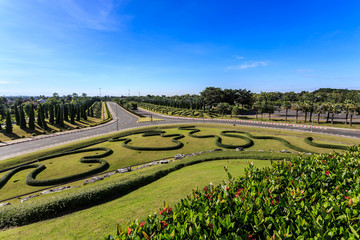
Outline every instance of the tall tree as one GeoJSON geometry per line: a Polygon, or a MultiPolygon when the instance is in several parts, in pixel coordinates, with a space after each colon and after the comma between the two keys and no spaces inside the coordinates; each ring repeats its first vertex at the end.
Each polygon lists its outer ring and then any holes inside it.
{"type": "Polygon", "coordinates": [[[41,114],[41,104],[39,104],[37,108],[37,123],[40,128],[42,127],[41,114]]]}
{"type": "Polygon", "coordinates": [[[23,107],[23,105],[21,105],[19,106],[20,122],[20,127],[21,129],[25,129],[26,127],[26,122],[25,115],[23,107]]]}
{"type": "Polygon", "coordinates": [[[75,110],[74,105],[72,102],[70,105],[70,120],[71,124],[74,124],[75,122],[75,110]]]}
{"type": "Polygon", "coordinates": [[[8,133],[12,133],[13,129],[12,127],[12,123],[11,119],[10,110],[7,110],[6,119],[6,132],[8,133]]]}
{"type": "Polygon", "coordinates": [[[77,113],[76,118],[77,121],[80,121],[81,115],[81,108],[80,104],[78,104],[76,109],[77,113]]]}
{"type": "Polygon", "coordinates": [[[288,110],[291,109],[291,102],[287,100],[284,100],[282,104],[282,107],[285,111],[285,120],[287,123],[288,114],[288,110]]]}
{"type": "Polygon", "coordinates": [[[49,112],[49,120],[50,124],[54,124],[54,105],[51,103],[50,102],[48,106],[49,112]]]}
{"type": "Polygon", "coordinates": [[[60,127],[64,127],[64,119],[63,108],[63,104],[62,104],[60,105],[59,106],[59,110],[58,108],[59,114],[58,114],[59,116],[59,125],[60,127]]]}
{"type": "MultiPolygon", "coordinates": [[[[205,105],[209,107],[213,107],[217,105],[218,103],[222,102],[223,96],[224,98],[224,93],[221,88],[209,87],[206,88],[206,89],[201,92],[201,95],[204,99],[205,105]]],[[[205,109],[205,106],[204,107],[205,109]]]]}
{"type": "Polygon", "coordinates": [[[14,111],[15,115],[16,125],[20,125],[20,117],[18,109],[18,105],[16,103],[14,106],[14,111]]]}
{"type": "Polygon", "coordinates": [[[63,105],[64,109],[63,107],[64,111],[63,110],[64,114],[64,121],[69,121],[69,117],[68,119],[69,113],[69,105],[67,104],[65,104],[63,105]]]}
{"type": "Polygon", "coordinates": [[[233,106],[231,112],[231,117],[235,116],[236,117],[239,113],[240,112],[239,107],[235,106],[233,106]]]}
{"type": "Polygon", "coordinates": [[[296,114],[296,123],[298,123],[298,112],[301,108],[299,104],[297,103],[293,103],[291,107],[292,110],[295,110],[296,114]]]}
{"type": "Polygon", "coordinates": [[[35,130],[35,119],[34,108],[33,104],[31,104],[31,108],[29,114],[29,129],[35,130]]]}
{"type": "Polygon", "coordinates": [[[220,102],[222,103],[217,104],[216,108],[221,114],[222,115],[230,110],[230,106],[229,104],[225,102],[220,102]]]}
{"type": "Polygon", "coordinates": [[[243,89],[239,89],[235,91],[237,92],[236,96],[235,103],[240,105],[240,106],[243,110],[245,106],[251,106],[252,94],[250,90],[243,89]]]}
{"type": "Polygon", "coordinates": [[[334,123],[334,115],[340,112],[341,110],[341,105],[337,103],[332,103],[330,107],[331,115],[331,125],[335,124],[334,123]]]}

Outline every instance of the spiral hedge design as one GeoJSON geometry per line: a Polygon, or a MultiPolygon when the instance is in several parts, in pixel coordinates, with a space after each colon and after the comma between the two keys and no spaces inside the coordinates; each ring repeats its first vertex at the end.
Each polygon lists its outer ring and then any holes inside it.
{"type": "Polygon", "coordinates": [[[179,127],[179,130],[189,130],[191,131],[187,134],[190,136],[196,138],[215,138],[215,144],[219,147],[225,148],[228,149],[235,149],[240,147],[244,148],[248,148],[254,145],[254,142],[250,139],[247,137],[239,135],[223,135],[226,136],[240,138],[246,141],[246,144],[234,145],[223,144],[222,141],[221,137],[220,137],[216,135],[193,135],[196,133],[200,132],[200,130],[195,128],[195,126],[188,126],[186,127],[179,127]]]}
{"type": "Polygon", "coordinates": [[[53,158],[68,155],[85,152],[104,151],[104,153],[100,154],[82,157],[80,160],[81,163],[97,163],[101,164],[97,167],[88,171],[60,178],[44,180],[37,180],[36,176],[46,169],[45,165],[40,163],[32,164],[21,166],[12,170],[0,178],[0,189],[4,186],[13,175],[20,171],[31,168],[36,168],[26,176],[26,183],[31,186],[49,186],[62,183],[80,178],[102,172],[109,168],[109,163],[101,158],[111,155],[113,151],[108,148],[101,148],[99,147],[97,148],[82,149],[56,154],[38,159],[39,162],[53,158]]]}
{"type": "Polygon", "coordinates": [[[310,145],[315,147],[326,148],[335,149],[346,150],[349,148],[346,146],[331,144],[322,144],[313,142],[313,138],[312,137],[308,137],[304,139],[304,142],[310,145]]]}
{"type": "MultiPolygon", "coordinates": [[[[109,148],[104,148],[96,147],[94,148],[81,149],[55,154],[40,158],[36,161],[40,162],[62,156],[79,153],[98,151],[104,151],[103,153],[95,155],[85,156],[80,159],[80,163],[97,163],[100,165],[93,169],[80,173],[60,178],[43,180],[36,179],[37,175],[46,169],[45,165],[41,163],[34,163],[23,165],[13,169],[1,177],[0,178],[0,189],[7,183],[14,174],[26,169],[36,168],[28,174],[26,178],[26,183],[31,186],[49,186],[66,182],[88,176],[105,171],[109,168],[109,163],[101,158],[111,155],[113,151],[109,148]]],[[[167,151],[180,149],[185,145],[179,140],[185,137],[183,134],[165,134],[166,132],[162,130],[145,130],[143,131],[136,131],[126,136],[121,136],[108,139],[108,142],[122,142],[122,146],[128,149],[142,151],[167,151]],[[171,141],[176,145],[165,147],[145,147],[128,145],[132,140],[129,136],[136,134],[142,134],[141,137],[160,136],[166,138],[172,138],[171,141]]],[[[293,150],[300,152],[310,152],[310,151],[294,145],[282,138],[271,136],[255,136],[250,133],[242,131],[223,131],[219,134],[223,136],[242,139],[245,143],[236,145],[224,144],[220,136],[210,134],[208,135],[196,135],[202,131],[194,126],[186,126],[177,128],[180,130],[188,130],[188,136],[196,138],[214,138],[217,146],[225,149],[248,148],[253,146],[255,142],[251,139],[266,139],[279,141],[285,146],[293,150]]],[[[349,147],[340,145],[314,143],[313,138],[309,137],[304,139],[305,143],[315,147],[345,150],[349,147]]]]}
{"type": "Polygon", "coordinates": [[[177,140],[185,137],[185,136],[181,134],[172,134],[164,135],[165,131],[144,131],[142,132],[137,132],[139,133],[143,133],[141,137],[156,136],[161,136],[165,138],[169,138],[173,137],[172,142],[176,143],[176,145],[167,147],[140,147],[129,145],[127,144],[133,141],[129,138],[123,138],[117,137],[119,138],[113,138],[109,139],[109,142],[123,141],[123,142],[122,146],[129,149],[133,150],[148,151],[161,151],[174,150],[182,148],[185,145],[181,142],[177,140]]]}

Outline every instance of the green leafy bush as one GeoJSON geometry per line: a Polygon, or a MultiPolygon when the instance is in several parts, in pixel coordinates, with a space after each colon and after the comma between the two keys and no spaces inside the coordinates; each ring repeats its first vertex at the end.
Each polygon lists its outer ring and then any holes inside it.
{"type": "Polygon", "coordinates": [[[134,221],[125,227],[118,226],[117,237],[109,236],[104,239],[221,239],[358,239],[360,226],[359,220],[360,202],[360,176],[359,172],[360,156],[360,147],[358,146],[343,154],[336,153],[315,155],[311,158],[296,157],[288,161],[272,162],[272,168],[259,169],[250,164],[246,171],[246,176],[234,179],[228,171],[228,181],[221,185],[215,186],[209,185],[200,190],[194,190],[192,195],[184,199],[172,209],[165,204],[164,208],[158,213],[152,214],[143,222],[134,221]]]}

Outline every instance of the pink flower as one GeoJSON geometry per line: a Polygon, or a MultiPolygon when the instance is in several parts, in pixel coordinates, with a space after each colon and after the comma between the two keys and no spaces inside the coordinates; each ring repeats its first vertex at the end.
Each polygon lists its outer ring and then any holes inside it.
{"type": "Polygon", "coordinates": [[[253,235],[249,235],[248,238],[248,240],[256,240],[256,239],[253,235]]]}
{"type": "Polygon", "coordinates": [[[350,199],[351,198],[347,196],[343,197],[346,199],[350,199]]]}
{"type": "Polygon", "coordinates": [[[209,223],[208,226],[210,229],[213,229],[213,224],[211,223],[209,223]]]}
{"type": "Polygon", "coordinates": [[[139,225],[139,227],[143,227],[145,223],[146,222],[141,222],[139,225]]]}
{"type": "Polygon", "coordinates": [[[329,171],[326,171],[326,175],[329,175],[330,174],[329,171]]]}
{"type": "Polygon", "coordinates": [[[128,227],[127,230],[128,235],[130,235],[132,231],[132,229],[128,227]]]}

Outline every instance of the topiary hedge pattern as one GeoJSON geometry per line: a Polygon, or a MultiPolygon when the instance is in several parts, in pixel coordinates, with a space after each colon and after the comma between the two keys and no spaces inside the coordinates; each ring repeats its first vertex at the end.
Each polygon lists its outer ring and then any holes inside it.
{"type": "Polygon", "coordinates": [[[157,131],[151,130],[153,131],[148,131],[136,132],[139,133],[143,133],[141,137],[157,136],[161,136],[165,138],[168,138],[173,137],[172,142],[176,143],[176,145],[167,147],[143,147],[128,145],[132,140],[129,138],[123,138],[117,137],[109,139],[109,143],[110,142],[122,141],[123,142],[122,146],[129,149],[133,150],[148,151],[163,151],[174,150],[182,148],[185,145],[181,142],[177,140],[185,137],[185,136],[181,134],[172,134],[164,135],[165,131],[157,131]]]}
{"type": "Polygon", "coordinates": [[[181,161],[171,163],[143,172],[136,173],[121,181],[114,179],[104,183],[100,182],[93,185],[87,185],[81,188],[71,190],[55,195],[50,198],[35,200],[16,205],[11,205],[4,208],[0,208],[0,229],[6,227],[23,225],[43,220],[57,216],[65,211],[68,213],[74,211],[91,206],[117,198],[148,184],[153,182],[165,176],[170,173],[180,169],[184,167],[208,161],[234,159],[251,159],[274,160],[290,159],[289,155],[285,154],[280,154],[262,153],[261,155],[250,152],[238,152],[233,151],[229,152],[218,152],[190,157],[181,161]]]}
{"type": "Polygon", "coordinates": [[[346,150],[349,148],[346,146],[331,144],[322,144],[313,142],[314,139],[312,137],[308,137],[304,139],[304,142],[310,145],[315,147],[326,148],[335,149],[346,150]]]}
{"type": "Polygon", "coordinates": [[[233,137],[240,138],[246,141],[246,143],[245,144],[233,145],[223,144],[222,141],[221,137],[220,137],[216,135],[193,135],[196,133],[200,132],[200,130],[195,128],[195,126],[187,126],[185,127],[179,127],[180,130],[189,130],[191,131],[187,134],[190,136],[196,138],[215,138],[215,144],[219,147],[225,148],[228,149],[233,149],[241,147],[243,148],[247,148],[253,146],[254,144],[252,140],[244,136],[236,135],[229,136],[229,137],[233,137]]]}
{"type": "Polygon", "coordinates": [[[97,151],[104,151],[104,153],[89,156],[85,156],[80,159],[80,163],[99,163],[99,166],[88,171],[64,177],[55,179],[41,180],[37,180],[36,176],[47,168],[42,164],[33,164],[21,166],[12,170],[0,178],[0,190],[14,174],[20,171],[31,168],[37,168],[29,173],[26,178],[26,183],[31,186],[49,186],[62,183],[73,180],[92,175],[98,173],[102,172],[109,168],[109,164],[104,160],[100,158],[102,158],[110,155],[113,151],[108,148],[92,148],[75,150],[56,154],[44,157],[38,159],[38,162],[62,156],[79,153],[97,151]]]}

